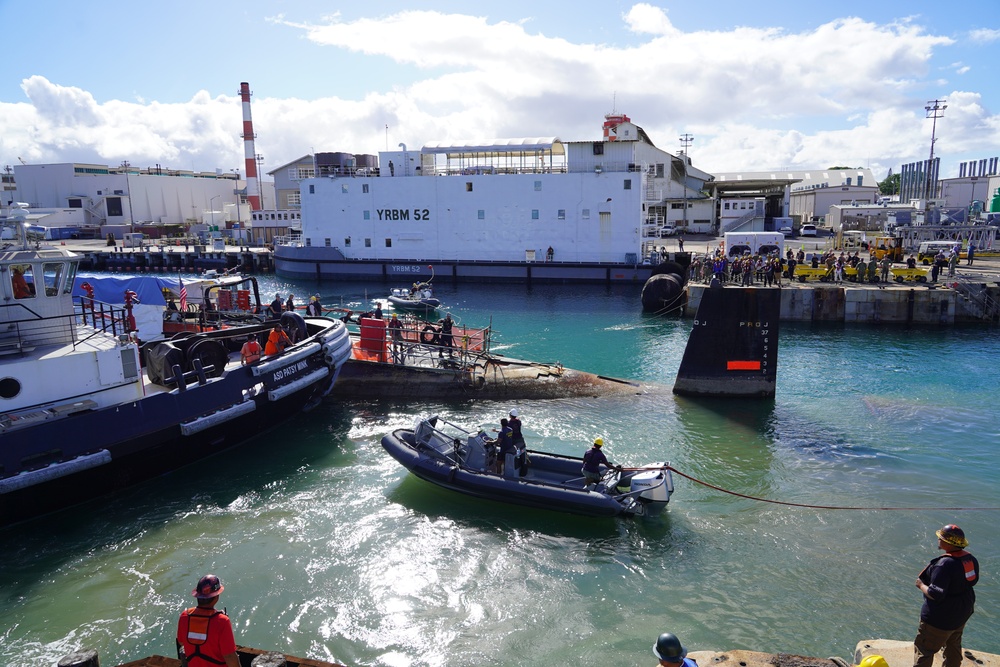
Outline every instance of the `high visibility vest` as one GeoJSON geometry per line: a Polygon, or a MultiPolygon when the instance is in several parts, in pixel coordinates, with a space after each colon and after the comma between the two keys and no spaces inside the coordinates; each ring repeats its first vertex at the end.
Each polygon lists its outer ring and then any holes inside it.
{"type": "MultiPolygon", "coordinates": [[[[201,651],[201,646],[207,642],[211,619],[223,612],[212,609],[210,614],[206,615],[198,612],[198,607],[188,609],[183,612],[182,617],[187,623],[187,628],[180,633],[185,637],[186,642],[194,646],[194,654],[185,656],[189,665],[193,659],[200,659],[208,663],[218,665],[226,665],[225,661],[204,655],[201,651]]],[[[197,667],[197,662],[191,667],[197,667]]]]}

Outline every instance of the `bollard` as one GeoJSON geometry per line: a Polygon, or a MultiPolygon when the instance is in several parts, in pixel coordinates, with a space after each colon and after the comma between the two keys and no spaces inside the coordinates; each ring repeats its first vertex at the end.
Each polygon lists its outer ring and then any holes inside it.
{"type": "Polygon", "coordinates": [[[68,655],[61,658],[58,663],[58,667],[100,667],[97,650],[85,649],[68,655]]]}
{"type": "Polygon", "coordinates": [[[275,652],[268,652],[259,655],[252,660],[251,667],[287,667],[287,662],[283,654],[275,652]]]}

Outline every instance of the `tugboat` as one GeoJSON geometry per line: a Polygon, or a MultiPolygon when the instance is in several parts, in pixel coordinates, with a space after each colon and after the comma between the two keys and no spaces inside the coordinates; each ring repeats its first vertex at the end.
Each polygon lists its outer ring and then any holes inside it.
{"type": "Polygon", "coordinates": [[[143,354],[127,309],[72,296],[75,275],[82,257],[59,247],[46,247],[28,233],[25,207],[10,210],[6,224],[15,228],[15,239],[0,250],[0,465],[0,527],[75,504],[165,473],[236,445],[300,411],[314,407],[330,391],[352,348],[344,323],[326,318],[305,318],[285,312],[281,321],[259,322],[202,332],[187,332],[151,346],[143,354]],[[269,332],[284,325],[290,345],[260,360],[259,351],[244,364],[239,351],[250,337],[264,341],[269,332]]]}

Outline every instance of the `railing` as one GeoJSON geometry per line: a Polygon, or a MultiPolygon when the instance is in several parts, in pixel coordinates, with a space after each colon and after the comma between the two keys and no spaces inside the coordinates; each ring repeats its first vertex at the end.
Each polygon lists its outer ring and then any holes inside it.
{"type": "Polygon", "coordinates": [[[95,336],[111,334],[115,336],[128,335],[129,329],[126,320],[127,313],[124,309],[97,302],[92,305],[75,304],[74,313],[44,317],[20,303],[0,305],[0,323],[5,329],[0,335],[0,354],[24,353],[39,346],[69,344],[75,347],[95,336]],[[77,328],[80,324],[92,327],[92,331],[82,338],[78,337],[77,328]]]}
{"type": "Polygon", "coordinates": [[[982,283],[961,275],[947,278],[948,281],[955,279],[955,289],[967,302],[967,307],[970,311],[981,319],[989,321],[997,321],[1000,317],[1000,302],[992,296],[986,286],[982,283]]]}

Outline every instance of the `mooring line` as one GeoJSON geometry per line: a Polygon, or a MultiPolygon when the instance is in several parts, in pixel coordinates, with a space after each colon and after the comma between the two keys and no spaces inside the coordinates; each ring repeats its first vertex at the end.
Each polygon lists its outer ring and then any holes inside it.
{"type": "MultiPolygon", "coordinates": [[[[820,505],[782,501],[753,496],[732,491],[709,483],[682,472],[671,466],[667,466],[667,469],[689,480],[717,491],[738,497],[771,504],[814,509],[837,510],[854,510],[911,511],[1000,511],[1000,507],[878,507],[872,506],[868,507],[820,505]]],[[[654,470],[660,468],[650,468],[632,469],[626,468],[626,470],[654,470]]]]}

